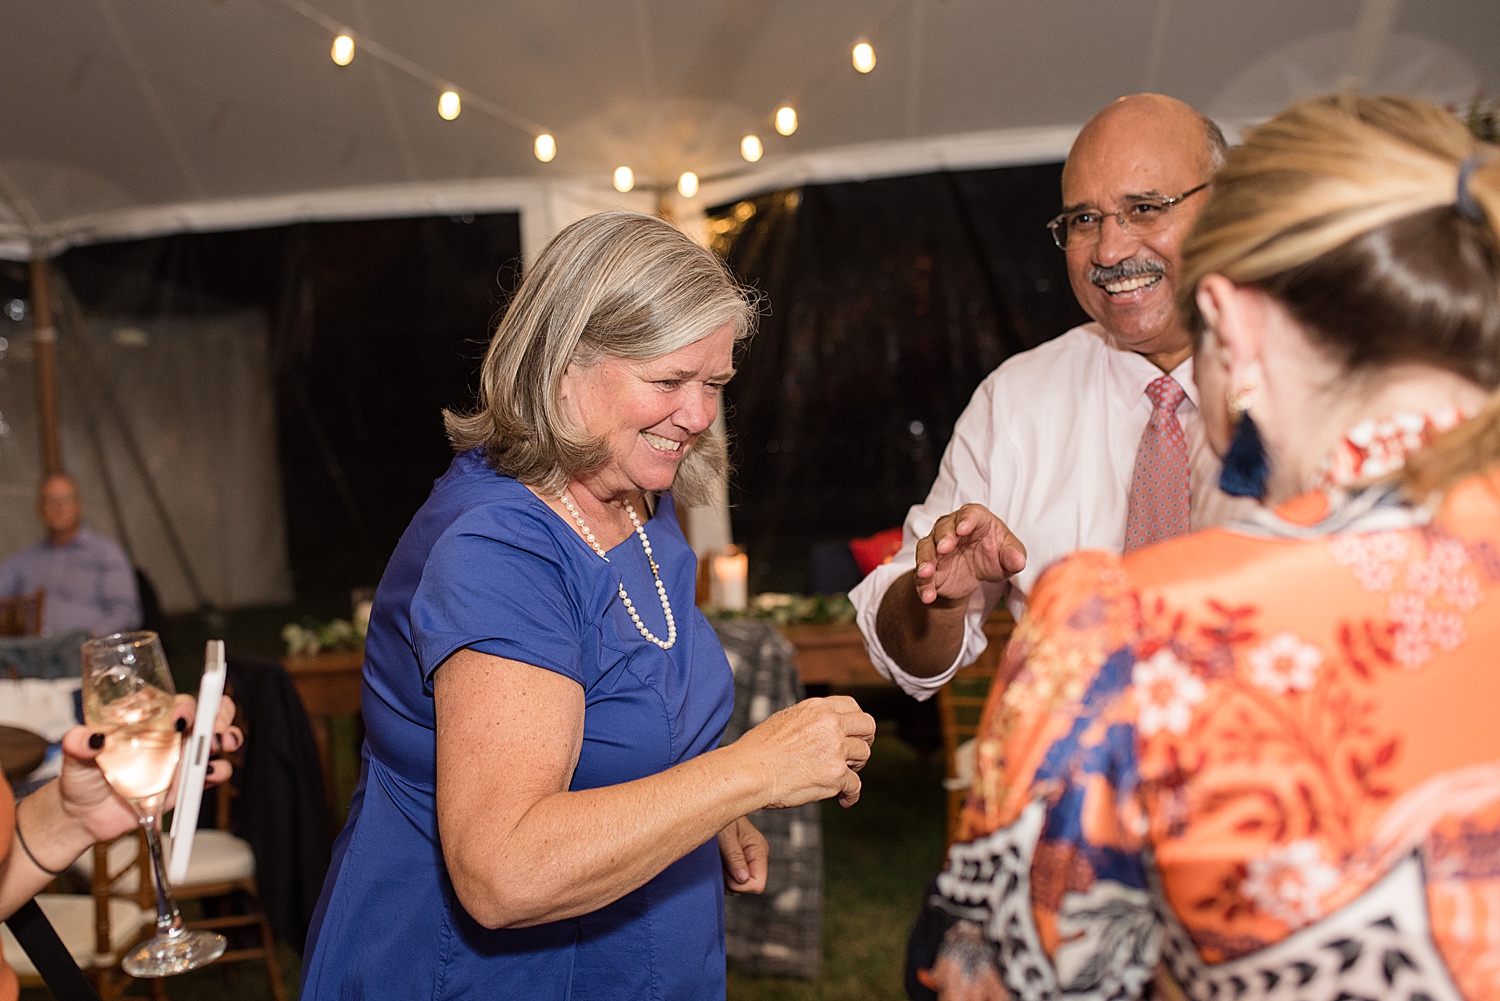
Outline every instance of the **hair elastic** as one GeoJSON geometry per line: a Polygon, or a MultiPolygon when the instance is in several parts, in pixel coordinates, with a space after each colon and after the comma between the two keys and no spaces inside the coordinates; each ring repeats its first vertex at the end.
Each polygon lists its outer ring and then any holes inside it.
{"type": "Polygon", "coordinates": [[[1484,222],[1484,209],[1473,197],[1469,189],[1469,181],[1472,175],[1482,165],[1482,157],[1476,154],[1464,160],[1459,166],[1456,190],[1455,207],[1458,213],[1464,218],[1474,222],[1484,222]]]}
{"type": "Polygon", "coordinates": [[[54,870],[41,863],[31,851],[22,834],[19,822],[19,817],[17,813],[15,828],[16,839],[19,843],[25,854],[37,868],[43,872],[55,877],[63,875],[68,868],[54,870]]]}

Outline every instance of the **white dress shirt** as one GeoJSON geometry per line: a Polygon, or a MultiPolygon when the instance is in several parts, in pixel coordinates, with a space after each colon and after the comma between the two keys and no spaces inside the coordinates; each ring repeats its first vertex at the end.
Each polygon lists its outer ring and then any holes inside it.
{"type": "MultiPolygon", "coordinates": [[[[958,668],[973,662],[987,646],[981,624],[1007,594],[1018,614],[1032,585],[1049,564],[1079,548],[1122,551],[1129,493],[1138,446],[1153,408],[1145,387],[1163,373],[1142,355],[1114,347],[1103,327],[1090,322],[1006,361],[982,382],[957,422],[928,498],[908,511],[902,549],[890,563],[876,568],[850,593],[868,652],[876,667],[916,699],[925,699],[938,690],[958,668]],[[983,505],[1005,522],[1027,548],[1027,566],[1009,582],[983,585],[970,600],[963,644],[952,666],[928,679],[907,674],[885,653],[876,634],[876,616],[885,592],[894,580],[914,567],[915,542],[929,533],[937,519],[970,502],[983,505]]],[[[1228,497],[1217,488],[1220,465],[1203,433],[1190,357],[1171,373],[1187,394],[1177,413],[1188,439],[1192,530],[1233,520],[1254,502],[1228,497]]]]}

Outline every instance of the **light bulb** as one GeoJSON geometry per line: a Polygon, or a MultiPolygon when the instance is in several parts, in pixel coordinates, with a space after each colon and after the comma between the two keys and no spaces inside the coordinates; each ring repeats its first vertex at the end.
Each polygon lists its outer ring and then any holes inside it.
{"type": "Polygon", "coordinates": [[[870,73],[876,65],[876,56],[870,43],[862,42],[855,45],[852,51],[853,66],[859,73],[870,73]]]}
{"type": "Polygon", "coordinates": [[[534,143],[534,150],[536,158],[540,161],[546,163],[554,159],[557,151],[555,138],[549,134],[544,133],[537,136],[534,143]]]}
{"type": "Polygon", "coordinates": [[[783,106],[776,111],[775,118],[775,127],[778,133],[784,136],[790,136],[795,132],[798,126],[797,112],[791,106],[783,106]]]}
{"type": "Polygon", "coordinates": [[[348,66],[353,59],[355,46],[352,37],[346,34],[340,34],[333,41],[331,52],[331,57],[337,66],[348,66]]]}
{"type": "Polygon", "coordinates": [[[623,193],[631,191],[634,186],[634,177],[632,169],[627,166],[620,166],[615,171],[613,177],[613,185],[618,192],[623,193]]]}
{"type": "Polygon", "coordinates": [[[451,121],[459,116],[461,109],[460,95],[455,91],[446,89],[440,96],[438,107],[439,114],[443,119],[451,121]]]}
{"type": "Polygon", "coordinates": [[[698,193],[699,187],[699,177],[693,172],[689,171],[683,173],[679,178],[677,186],[680,195],[685,198],[692,198],[698,193]]]}
{"type": "Polygon", "coordinates": [[[764,150],[762,141],[754,134],[743,137],[740,148],[742,158],[751,163],[758,161],[763,155],[764,150]]]}

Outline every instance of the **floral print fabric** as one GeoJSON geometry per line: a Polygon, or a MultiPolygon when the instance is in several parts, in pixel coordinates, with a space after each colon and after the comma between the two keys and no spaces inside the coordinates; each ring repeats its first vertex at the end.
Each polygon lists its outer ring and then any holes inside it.
{"type": "Polygon", "coordinates": [[[1431,413],[1399,412],[1384,418],[1363,420],[1348,430],[1325,462],[1320,487],[1341,487],[1390,475],[1402,469],[1408,455],[1432,443],[1436,438],[1462,421],[1465,415],[1456,408],[1446,408],[1431,413]]]}
{"type": "MultiPolygon", "coordinates": [[[[1042,576],[983,715],[976,778],[950,860],[924,915],[936,944],[956,924],[980,928],[991,944],[994,966],[1012,997],[1137,997],[1163,958],[1162,928],[1178,929],[1207,983],[1215,969],[1249,969],[1307,929],[1310,943],[1351,914],[1374,913],[1371,901],[1401,864],[1420,874],[1418,898],[1393,908],[1407,923],[1380,923],[1381,954],[1361,952],[1364,931],[1343,931],[1329,939],[1352,951],[1306,985],[1308,991],[1359,983],[1352,996],[1500,999],[1500,544],[1500,475],[1461,484],[1429,520],[1412,511],[1402,527],[1322,533],[1334,502],[1321,493],[1300,498],[1278,511],[1287,533],[1212,530],[1122,557],[1084,552],[1059,563],[1042,576]],[[982,893],[986,869],[974,855],[1029,857],[1025,877],[982,893]],[[1019,837],[1031,816],[1035,838],[1019,837]]],[[[1281,997],[1281,973],[1234,975],[1236,998],[1281,997]]],[[[923,951],[913,939],[913,963],[923,984],[942,948],[923,951]]],[[[1323,971],[1312,957],[1287,968],[1323,971]]]]}

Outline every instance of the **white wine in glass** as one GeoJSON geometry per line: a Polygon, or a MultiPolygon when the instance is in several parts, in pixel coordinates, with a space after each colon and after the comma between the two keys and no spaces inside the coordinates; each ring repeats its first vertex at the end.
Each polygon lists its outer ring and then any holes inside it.
{"type": "Polygon", "coordinates": [[[81,647],[85,720],[105,732],[105,745],[96,760],[110,783],[133,807],[145,833],[152,859],[158,911],[156,935],[127,955],[121,964],[125,972],[136,977],[161,977],[182,973],[210,963],[225,952],[227,940],[212,932],[186,930],[166,880],[158,824],[160,811],[178,764],[182,740],[175,728],[172,706],[175,689],[159,639],[154,632],[142,631],[91,639],[81,647]]]}

